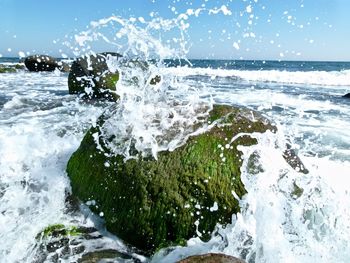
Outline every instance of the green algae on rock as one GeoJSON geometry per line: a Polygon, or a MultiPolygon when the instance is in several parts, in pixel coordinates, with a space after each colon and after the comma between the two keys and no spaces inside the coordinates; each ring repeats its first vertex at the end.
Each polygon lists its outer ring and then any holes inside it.
{"type": "Polygon", "coordinates": [[[70,94],[75,94],[84,93],[90,98],[98,98],[105,97],[117,99],[116,95],[112,92],[108,91],[116,91],[116,84],[119,79],[119,71],[110,71],[108,64],[108,60],[114,58],[118,59],[122,56],[120,54],[111,52],[105,52],[100,54],[92,55],[87,55],[79,58],[74,61],[71,66],[70,71],[68,78],[68,85],[70,94]]]}
{"type": "Polygon", "coordinates": [[[81,234],[81,233],[76,226],[67,227],[62,224],[55,224],[47,227],[37,236],[38,240],[40,238],[54,237],[61,236],[67,237],[65,236],[75,236],[81,234]]]}
{"type": "Polygon", "coordinates": [[[90,128],[77,151],[73,154],[68,163],[67,172],[70,178],[73,193],[83,201],[96,204],[91,209],[104,217],[107,229],[128,243],[151,254],[156,250],[169,245],[183,245],[189,238],[197,236],[204,240],[208,240],[217,223],[224,225],[231,223],[232,214],[236,214],[240,209],[238,199],[246,193],[244,186],[240,179],[241,158],[242,154],[237,148],[238,145],[252,145],[258,142],[248,134],[255,132],[263,132],[276,129],[267,120],[251,111],[222,105],[215,105],[206,120],[212,127],[205,132],[189,137],[185,144],[172,151],[163,151],[158,153],[156,161],[153,157],[140,157],[136,159],[129,159],[125,161],[123,156],[113,154],[104,145],[101,136],[100,127],[104,122],[103,115],[96,127],[90,128]]]}
{"type": "Polygon", "coordinates": [[[9,67],[1,66],[0,64],[0,73],[13,73],[17,72],[16,68],[14,67],[9,67]]]}

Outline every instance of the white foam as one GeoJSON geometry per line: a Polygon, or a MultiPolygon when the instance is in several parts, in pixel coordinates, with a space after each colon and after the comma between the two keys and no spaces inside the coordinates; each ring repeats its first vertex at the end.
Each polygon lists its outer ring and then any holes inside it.
{"type": "Polygon", "coordinates": [[[272,82],[284,84],[306,84],[311,85],[334,86],[350,86],[350,70],[336,71],[326,72],[328,71],[295,71],[297,72],[274,70],[238,70],[222,69],[200,68],[195,68],[179,67],[168,69],[174,74],[181,76],[187,76],[196,75],[220,77],[235,77],[254,82],[272,82]]]}

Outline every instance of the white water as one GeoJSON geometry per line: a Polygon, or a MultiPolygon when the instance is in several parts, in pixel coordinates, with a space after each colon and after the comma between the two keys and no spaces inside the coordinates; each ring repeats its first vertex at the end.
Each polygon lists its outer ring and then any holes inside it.
{"type": "MultiPolygon", "coordinates": [[[[349,72],[329,73],[323,75],[319,72],[298,72],[290,73],[279,71],[275,73],[204,69],[165,68],[160,64],[145,73],[136,68],[131,71],[148,79],[151,74],[158,73],[164,78],[160,84],[146,90],[144,85],[126,85],[127,79],[121,79],[116,93],[122,96],[117,122],[110,122],[106,132],[123,132],[132,126],[134,138],[139,139],[139,149],[150,149],[154,155],[160,149],[175,147],[187,135],[183,133],[174,147],[153,139],[160,132],[173,127],[168,117],[170,111],[176,117],[181,125],[189,125],[197,120],[196,110],[204,103],[211,105],[210,93],[214,102],[242,105],[258,110],[278,124],[278,134],[257,135],[258,145],[240,149],[245,153],[242,178],[248,192],[241,201],[242,213],[232,217],[234,222],[206,244],[196,239],[189,240],[187,247],[177,248],[168,254],[160,253],[153,258],[153,262],[172,262],[193,254],[212,252],[222,252],[243,258],[248,262],[349,262],[350,218],[349,192],[350,186],[350,133],[348,126],[350,119],[350,103],[339,96],[347,92],[348,80],[343,76],[349,72]],[[286,164],[281,155],[282,147],[287,141],[291,143],[309,171],[307,175],[296,172],[286,164]],[[258,153],[263,172],[256,174],[247,173],[245,167],[252,152],[258,153]],[[292,195],[294,183],[304,189],[303,194],[298,198],[292,195]],[[144,125],[153,120],[159,120],[162,125],[154,127],[144,125]],[[233,76],[241,78],[248,82],[234,82],[233,76]],[[286,83],[296,83],[301,85],[285,86],[286,83]],[[171,104],[182,99],[184,104],[171,104]]],[[[0,201],[0,262],[32,262],[35,254],[36,235],[47,226],[58,223],[90,226],[97,222],[92,217],[81,214],[70,214],[65,209],[65,193],[70,187],[65,171],[67,161],[78,146],[86,130],[93,125],[109,103],[87,103],[67,94],[67,76],[59,73],[33,73],[22,72],[15,74],[0,74],[0,201]]],[[[125,247],[114,237],[107,234],[101,230],[105,237],[102,247],[126,251],[125,247]]],[[[150,58],[150,52],[137,42],[128,41],[132,51],[144,58],[150,58]]],[[[122,28],[137,33],[139,29],[128,24],[122,28]]],[[[83,33],[86,41],[96,31],[83,33]]],[[[87,250],[95,250],[96,246],[86,244],[87,250]]],[[[127,37],[129,31],[117,31],[127,37]]],[[[93,24],[94,29],[99,30],[98,24],[93,24]]],[[[81,37],[78,42],[85,47],[81,37]]],[[[70,262],[74,257],[62,261],[70,262]]],[[[101,20],[102,26],[108,20],[101,20]]]]}
{"type": "Polygon", "coordinates": [[[200,68],[186,68],[185,70],[183,68],[171,69],[171,72],[179,76],[186,76],[191,75],[196,76],[200,75],[214,77],[227,77],[240,78],[244,80],[255,82],[268,82],[284,84],[305,84],[309,85],[332,86],[350,86],[350,70],[336,71],[309,71],[305,72],[301,71],[293,72],[282,70],[236,70],[222,69],[200,68]]]}

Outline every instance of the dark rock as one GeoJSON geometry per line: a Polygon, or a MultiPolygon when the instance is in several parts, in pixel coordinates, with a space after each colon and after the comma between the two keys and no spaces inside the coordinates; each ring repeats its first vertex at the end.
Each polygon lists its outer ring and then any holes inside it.
{"type": "Polygon", "coordinates": [[[296,153],[294,149],[293,150],[289,144],[287,144],[287,148],[283,153],[283,157],[290,166],[295,170],[302,173],[307,174],[309,173],[308,169],[306,168],[299,157],[296,153]]]}
{"type": "Polygon", "coordinates": [[[32,56],[26,57],[24,63],[26,64],[25,65],[29,71],[39,72],[40,71],[54,71],[57,67],[58,69],[58,63],[56,59],[50,56],[44,55],[34,55],[32,56]]]}
{"type": "Polygon", "coordinates": [[[100,54],[84,56],[77,59],[72,63],[68,79],[69,94],[74,94],[85,93],[88,98],[114,97],[116,95],[107,91],[115,91],[116,87],[115,86],[119,78],[119,71],[111,72],[108,67],[107,63],[107,59],[112,58],[110,57],[120,59],[118,58],[122,56],[120,54],[111,52],[100,53],[100,54]]]}
{"type": "Polygon", "coordinates": [[[157,75],[155,77],[151,78],[150,83],[151,85],[155,85],[161,82],[161,76],[157,75]]]}
{"type": "Polygon", "coordinates": [[[84,202],[91,200],[96,201],[96,206],[90,207],[95,213],[103,212],[106,223],[107,229],[128,243],[144,251],[149,254],[160,248],[172,245],[184,244],[190,237],[199,236],[204,240],[208,240],[217,223],[224,225],[231,223],[231,216],[240,210],[238,200],[232,195],[233,190],[238,197],[242,197],[246,192],[240,178],[241,157],[242,153],[236,149],[238,145],[249,145],[256,144],[257,140],[247,135],[241,136],[228,145],[230,139],[239,133],[264,132],[269,129],[276,130],[268,121],[254,112],[233,107],[216,105],[205,120],[215,124],[209,131],[189,138],[186,144],[172,151],[158,152],[158,161],[150,157],[141,157],[125,161],[123,156],[113,154],[105,147],[100,129],[105,121],[103,115],[99,120],[98,125],[90,129],[84,138],[80,146],[70,159],[67,166],[67,172],[71,180],[73,194],[77,196],[84,202]],[[94,139],[99,138],[99,148],[94,139]]]}
{"type": "Polygon", "coordinates": [[[191,256],[183,260],[177,262],[180,263],[244,263],[246,262],[242,260],[235,257],[223,254],[212,253],[208,253],[208,254],[201,255],[191,256]]]}
{"type": "MultiPolygon", "coordinates": [[[[127,259],[134,259],[128,255],[133,253],[128,251],[119,251],[107,248],[103,248],[103,244],[105,243],[104,238],[95,228],[80,226],[78,227],[74,226],[68,227],[61,224],[55,224],[47,227],[37,235],[36,239],[37,243],[34,249],[35,253],[33,258],[35,263],[50,262],[59,262],[63,259],[68,262],[77,262],[76,260],[72,261],[68,259],[77,258],[81,258],[77,261],[83,263],[94,262],[99,262],[99,260],[108,259],[120,260],[127,259]],[[87,245],[89,248],[85,249],[87,245]]],[[[133,262],[137,262],[136,258],[133,262]]]]}
{"type": "Polygon", "coordinates": [[[343,96],[345,98],[350,98],[350,93],[348,93],[343,96]]]}

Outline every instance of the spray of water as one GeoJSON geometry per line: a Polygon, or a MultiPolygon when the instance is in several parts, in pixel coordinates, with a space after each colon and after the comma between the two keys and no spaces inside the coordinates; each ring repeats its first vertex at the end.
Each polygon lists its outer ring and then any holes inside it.
{"type": "MultiPolygon", "coordinates": [[[[191,133],[195,132],[194,126],[201,123],[201,121],[211,108],[212,102],[208,94],[200,93],[198,89],[183,81],[180,76],[173,75],[166,71],[165,58],[185,59],[188,48],[186,44],[183,17],[169,20],[158,18],[154,18],[147,23],[141,18],[128,20],[113,16],[91,23],[91,29],[75,36],[76,44],[84,51],[90,49],[89,43],[97,41],[101,39],[112,46],[114,50],[124,55],[121,59],[111,56],[107,56],[107,64],[110,70],[120,72],[120,78],[116,86],[115,92],[119,99],[116,105],[106,111],[104,124],[100,126],[102,138],[106,138],[105,144],[113,154],[122,154],[126,159],[135,157],[139,152],[144,156],[151,155],[156,159],[158,151],[172,150],[181,145],[191,133]],[[175,46],[164,45],[159,38],[162,32],[175,31],[181,32],[175,46]],[[105,30],[109,31],[109,35],[103,34],[105,30]]],[[[96,137],[96,144],[100,138],[96,137]]]]}

